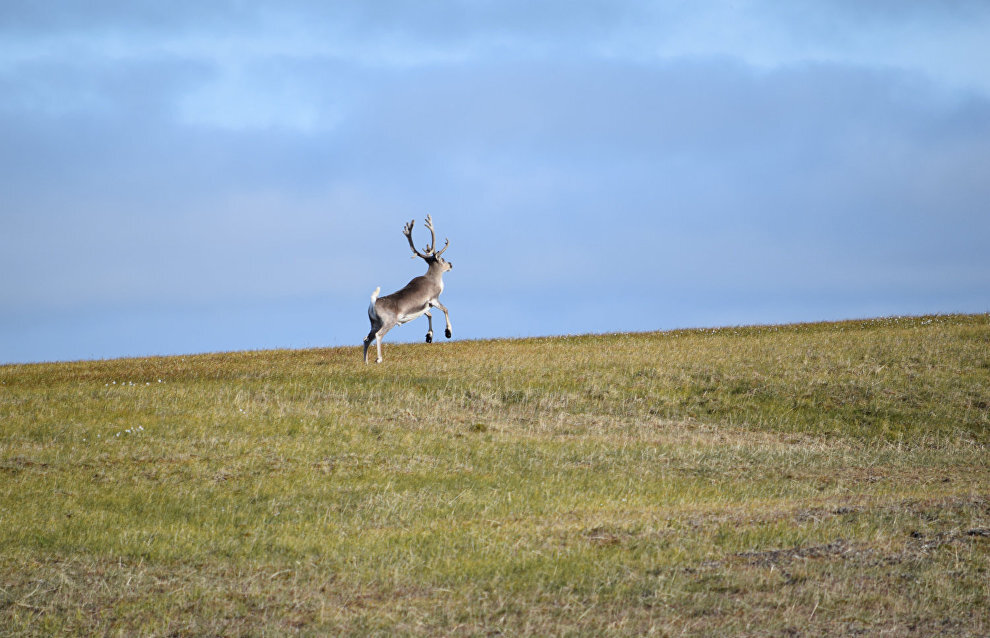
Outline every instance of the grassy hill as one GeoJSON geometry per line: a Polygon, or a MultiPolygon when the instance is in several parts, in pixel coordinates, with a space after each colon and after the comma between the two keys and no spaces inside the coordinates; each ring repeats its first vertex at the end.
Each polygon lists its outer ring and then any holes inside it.
{"type": "Polygon", "coordinates": [[[988,635],[990,624],[990,315],[905,318],[820,324],[414,345],[385,345],[385,364],[364,366],[358,347],[30,365],[0,366],[0,635],[393,635],[697,635],[988,635]]]}

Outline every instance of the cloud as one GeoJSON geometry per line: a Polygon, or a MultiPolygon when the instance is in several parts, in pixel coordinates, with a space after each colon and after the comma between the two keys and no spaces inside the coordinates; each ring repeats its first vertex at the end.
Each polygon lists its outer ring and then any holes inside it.
{"type": "MultiPolygon", "coordinates": [[[[990,193],[982,170],[990,161],[990,104],[981,69],[938,58],[922,63],[910,55],[909,36],[956,51],[977,45],[966,34],[987,19],[981,6],[959,2],[936,14],[836,2],[773,10],[761,3],[721,4],[690,10],[596,3],[525,6],[519,3],[405,4],[253,5],[235,15],[222,5],[176,4],[162,23],[155,3],[47,12],[5,3],[0,66],[0,270],[17,273],[0,287],[0,318],[51,317],[49,335],[78,320],[93,332],[103,316],[173,313],[175,326],[194,324],[200,308],[217,308],[215,336],[230,317],[250,307],[259,319],[238,333],[245,347],[292,344],[292,334],[318,335],[320,328],[289,325],[308,311],[333,313],[335,335],[364,334],[363,306],[372,288],[396,289],[420,271],[398,230],[407,219],[432,214],[457,266],[444,295],[462,320],[459,336],[487,336],[816,318],[891,309],[984,310],[990,270],[982,245],[990,227],[982,208],[990,193]],[[292,304],[307,311],[279,313],[271,309],[292,304]],[[275,328],[259,317],[282,317],[275,328]]],[[[168,333],[128,352],[183,349],[181,336],[168,333]]]]}

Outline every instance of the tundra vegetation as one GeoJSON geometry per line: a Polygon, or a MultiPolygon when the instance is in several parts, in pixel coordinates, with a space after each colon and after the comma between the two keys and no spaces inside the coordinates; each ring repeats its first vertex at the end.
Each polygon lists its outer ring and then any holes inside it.
{"type": "Polygon", "coordinates": [[[5,635],[815,635],[990,635],[990,315],[897,318],[831,323],[390,346],[386,364],[365,367],[359,347],[0,366],[0,634],[5,635]]]}

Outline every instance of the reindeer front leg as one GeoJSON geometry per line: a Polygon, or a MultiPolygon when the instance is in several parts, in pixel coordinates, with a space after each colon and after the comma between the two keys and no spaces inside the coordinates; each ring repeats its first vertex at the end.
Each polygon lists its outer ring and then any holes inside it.
{"type": "Polygon", "coordinates": [[[449,314],[447,308],[438,301],[435,301],[431,304],[435,307],[439,308],[444,314],[446,322],[445,336],[448,338],[452,338],[452,327],[449,318],[449,314]]]}
{"type": "Polygon", "coordinates": [[[429,328],[425,338],[426,343],[432,343],[433,338],[432,317],[431,313],[428,310],[424,313],[427,318],[429,323],[429,328]]]}

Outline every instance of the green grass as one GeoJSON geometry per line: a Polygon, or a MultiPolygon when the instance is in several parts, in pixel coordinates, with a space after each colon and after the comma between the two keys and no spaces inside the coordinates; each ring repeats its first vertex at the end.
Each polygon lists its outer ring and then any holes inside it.
{"type": "Polygon", "coordinates": [[[788,326],[386,346],[384,365],[363,365],[359,347],[48,364],[0,366],[0,635],[711,635],[988,635],[990,629],[990,315],[905,318],[788,326]]]}

